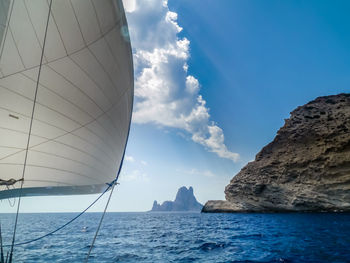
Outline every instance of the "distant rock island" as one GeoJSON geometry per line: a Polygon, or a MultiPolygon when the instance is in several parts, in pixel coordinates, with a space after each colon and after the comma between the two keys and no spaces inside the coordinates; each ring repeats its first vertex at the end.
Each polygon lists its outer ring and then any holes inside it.
{"type": "Polygon", "coordinates": [[[176,197],[174,201],[166,201],[161,204],[161,205],[156,202],[158,201],[154,201],[153,206],[151,212],[180,211],[196,211],[200,212],[203,206],[203,205],[198,202],[195,197],[193,192],[193,188],[191,187],[187,188],[185,187],[181,187],[178,191],[176,197]]]}
{"type": "Polygon", "coordinates": [[[203,208],[202,212],[282,212],[286,211],[313,212],[350,212],[350,94],[340,94],[331,96],[320,97],[306,104],[295,109],[277,134],[273,141],[262,149],[256,156],[255,161],[248,163],[231,181],[225,188],[226,201],[208,201],[203,208]]]}

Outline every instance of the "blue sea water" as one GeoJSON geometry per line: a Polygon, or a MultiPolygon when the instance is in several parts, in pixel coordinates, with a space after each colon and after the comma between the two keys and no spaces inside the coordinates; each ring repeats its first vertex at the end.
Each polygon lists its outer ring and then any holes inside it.
{"type": "MultiPolygon", "coordinates": [[[[111,262],[287,262],[350,262],[350,214],[211,214],[189,213],[107,213],[89,262],[111,262]]],[[[37,242],[15,248],[15,262],[37,263],[62,262],[68,263],[83,262],[92,240],[101,214],[97,213],[87,213],[66,228],[55,234],[37,242]]],[[[29,240],[44,234],[56,228],[76,215],[72,213],[55,213],[51,214],[20,214],[17,238],[18,242],[29,240]]],[[[0,214],[4,243],[9,243],[12,235],[13,214],[0,214]]]]}

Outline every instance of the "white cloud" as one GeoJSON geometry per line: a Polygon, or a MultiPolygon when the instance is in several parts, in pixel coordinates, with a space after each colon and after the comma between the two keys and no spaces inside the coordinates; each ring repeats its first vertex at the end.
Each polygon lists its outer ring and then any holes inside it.
{"type": "Polygon", "coordinates": [[[126,161],[130,163],[134,163],[134,165],[143,164],[141,165],[145,166],[149,164],[147,162],[143,160],[139,161],[134,158],[134,157],[129,155],[125,155],[125,161],[126,161]]]}
{"type": "Polygon", "coordinates": [[[169,11],[166,1],[156,0],[138,1],[134,0],[132,8],[126,9],[134,55],[135,77],[135,101],[133,117],[133,123],[153,123],[157,125],[184,130],[190,135],[193,141],[202,145],[209,151],[215,153],[221,157],[235,161],[239,158],[238,154],[230,151],[225,145],[223,131],[218,125],[211,121],[210,114],[205,101],[200,94],[200,83],[194,76],[188,74],[188,66],[187,62],[190,56],[190,41],[185,38],[181,38],[177,35],[182,29],[177,22],[177,13],[169,11]]]}
{"type": "Polygon", "coordinates": [[[127,156],[125,156],[125,161],[132,162],[134,162],[135,161],[134,157],[130,156],[125,155],[127,156]]]}
{"type": "Polygon", "coordinates": [[[133,12],[136,8],[136,0],[123,0],[123,4],[126,11],[129,12],[133,12]]]}
{"type": "Polygon", "coordinates": [[[213,177],[216,175],[214,174],[210,171],[206,171],[202,174],[205,176],[209,177],[213,177]]]}
{"type": "MultiPolygon", "coordinates": [[[[197,94],[199,90],[199,83],[197,79],[190,75],[186,77],[186,91],[191,94],[197,94]]],[[[185,63],[184,68],[186,72],[188,67],[188,65],[187,67],[185,63]]]]}
{"type": "Polygon", "coordinates": [[[142,172],[139,170],[136,169],[130,172],[124,173],[121,174],[120,179],[121,182],[140,181],[141,182],[148,182],[150,181],[149,177],[146,173],[142,172]]]}

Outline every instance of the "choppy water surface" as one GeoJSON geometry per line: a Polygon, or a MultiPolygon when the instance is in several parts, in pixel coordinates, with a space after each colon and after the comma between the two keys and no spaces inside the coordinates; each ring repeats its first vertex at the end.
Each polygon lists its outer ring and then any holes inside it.
{"type": "MultiPolygon", "coordinates": [[[[104,222],[89,262],[240,262],[350,262],[350,214],[210,214],[188,213],[107,213],[104,222]]],[[[41,241],[15,248],[15,262],[39,263],[44,262],[83,262],[94,234],[100,215],[99,213],[89,213],[56,234],[41,241]]],[[[58,214],[20,214],[17,241],[24,241],[49,232],[72,218],[76,214],[64,213],[58,214]]],[[[0,214],[0,218],[3,229],[4,242],[9,243],[14,215],[8,214],[0,214]]]]}

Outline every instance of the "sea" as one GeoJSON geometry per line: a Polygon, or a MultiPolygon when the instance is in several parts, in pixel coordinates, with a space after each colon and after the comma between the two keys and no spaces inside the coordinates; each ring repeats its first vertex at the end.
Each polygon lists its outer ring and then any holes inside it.
{"type": "MultiPolygon", "coordinates": [[[[160,213],[148,213],[107,213],[88,262],[104,263],[109,262],[248,262],[350,262],[350,214],[325,213],[243,214],[160,213]]],[[[59,262],[72,263],[84,262],[102,213],[86,213],[76,221],[54,234],[38,241],[28,244],[14,247],[14,262],[39,263],[59,262]]],[[[51,231],[73,218],[77,214],[71,213],[49,213],[45,214],[20,214],[16,238],[17,243],[34,239],[51,231]]],[[[4,245],[11,243],[14,214],[0,214],[4,245]]],[[[5,247],[5,253],[9,247],[5,247]]]]}

